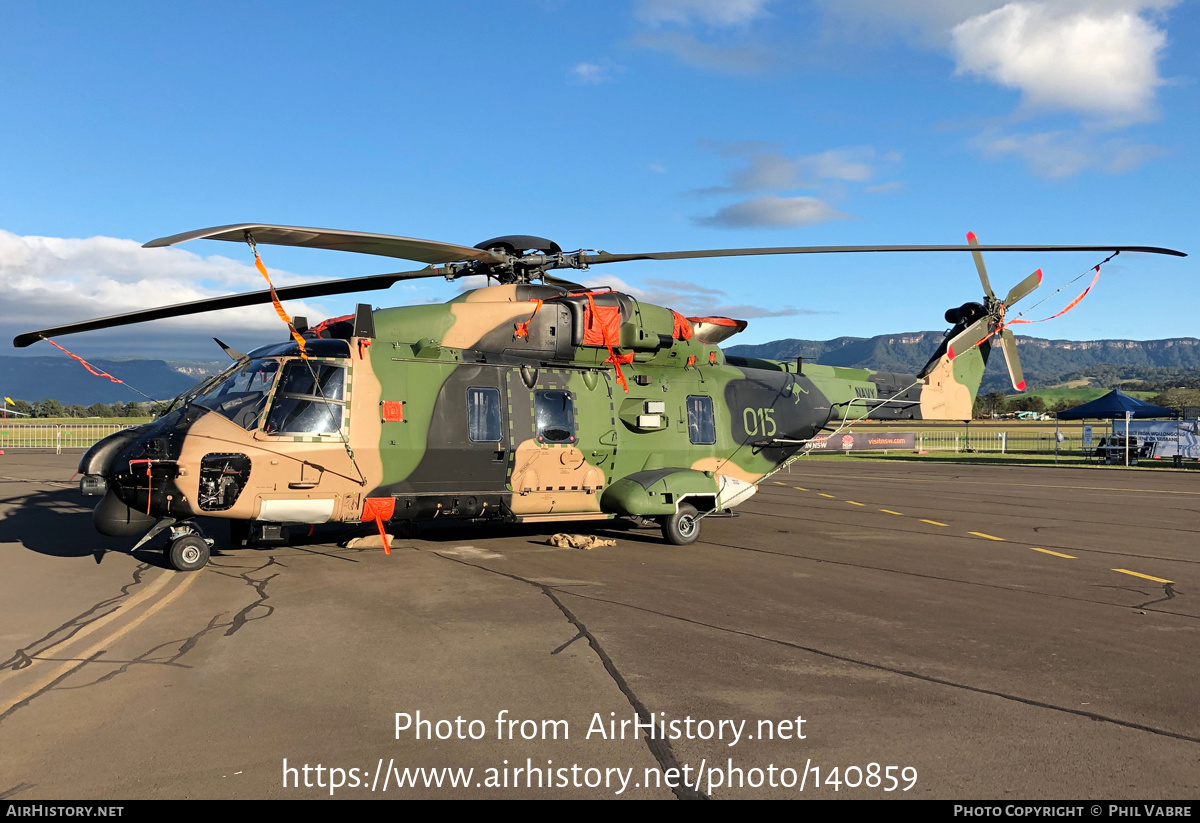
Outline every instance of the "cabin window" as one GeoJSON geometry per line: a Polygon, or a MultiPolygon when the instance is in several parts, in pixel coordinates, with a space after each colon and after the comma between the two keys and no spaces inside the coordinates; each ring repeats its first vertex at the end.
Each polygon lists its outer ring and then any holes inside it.
{"type": "Polygon", "coordinates": [[[264,430],[270,434],[312,435],[337,433],[341,430],[345,395],[345,367],[308,360],[294,360],[286,363],[264,430]]]}
{"type": "Polygon", "coordinates": [[[573,400],[570,392],[554,390],[541,390],[535,392],[536,437],[539,443],[572,443],[576,441],[573,414],[573,400]]]}
{"type": "Polygon", "coordinates": [[[469,437],[472,442],[492,442],[501,440],[501,426],[500,393],[497,388],[485,387],[470,387],[467,392],[469,437]]]}
{"type": "Polygon", "coordinates": [[[716,433],[713,403],[712,398],[708,396],[688,396],[687,401],[689,439],[692,444],[710,445],[715,443],[716,433]]]}

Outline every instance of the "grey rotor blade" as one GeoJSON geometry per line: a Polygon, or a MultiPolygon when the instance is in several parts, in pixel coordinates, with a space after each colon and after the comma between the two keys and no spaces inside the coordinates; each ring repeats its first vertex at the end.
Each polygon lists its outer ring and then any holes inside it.
{"type": "Polygon", "coordinates": [[[988,277],[982,255],[979,249],[980,245],[974,232],[968,232],[967,237],[968,243],[972,248],[972,255],[986,296],[994,301],[995,296],[988,277]]]}
{"type": "Polygon", "coordinates": [[[1013,333],[1008,329],[1003,329],[1001,333],[1001,340],[1005,359],[1012,384],[1015,390],[1023,393],[1026,387],[1013,333]]]}
{"type": "MultiPolygon", "coordinates": [[[[26,347],[44,338],[129,325],[145,322],[271,302],[270,289],[254,292],[228,295],[132,312],[52,327],[18,335],[13,342],[15,347],[26,347]]],[[[382,274],[275,288],[279,300],[294,299],[385,289],[399,281],[442,275],[431,267],[417,271],[382,274]]]]}
{"type": "Polygon", "coordinates": [[[953,337],[948,343],[947,355],[952,360],[989,336],[991,317],[985,316],[976,321],[953,337]]]}
{"type": "Polygon", "coordinates": [[[797,254],[918,252],[1109,252],[1117,251],[1138,252],[1186,257],[1186,253],[1166,248],[1149,246],[1096,245],[888,245],[884,246],[813,246],[723,249],[616,254],[603,251],[579,253],[579,262],[586,265],[643,260],[666,260],[750,256],[797,254]]]}
{"type": "Polygon", "coordinates": [[[143,248],[156,248],[169,246],[195,239],[210,239],[242,243],[246,242],[246,232],[250,233],[256,244],[290,246],[334,250],[377,255],[410,260],[430,264],[475,261],[492,264],[503,262],[503,258],[489,251],[443,242],[380,234],[341,230],[245,223],[200,229],[156,239],[144,244],[143,248]]]}
{"type": "Polygon", "coordinates": [[[1011,289],[1005,298],[1004,303],[1006,307],[1010,307],[1015,303],[1036,289],[1041,283],[1043,276],[1042,270],[1040,268],[1028,276],[1011,289]]]}

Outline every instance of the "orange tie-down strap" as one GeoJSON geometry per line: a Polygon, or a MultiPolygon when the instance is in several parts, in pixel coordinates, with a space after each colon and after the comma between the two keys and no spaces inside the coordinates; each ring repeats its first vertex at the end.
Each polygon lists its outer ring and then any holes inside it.
{"type": "Polygon", "coordinates": [[[1094,275],[1091,282],[1084,291],[1063,309],[1055,314],[1048,317],[1037,320],[1014,319],[1009,321],[1005,321],[1002,313],[1000,322],[995,330],[978,341],[973,345],[978,346],[985,342],[991,337],[999,333],[1009,326],[1021,324],[1031,324],[1045,322],[1055,319],[1065,314],[1077,306],[1086,296],[1095,285],[1100,275],[1100,264],[1094,267],[1094,275]]]}
{"type": "Polygon", "coordinates": [[[392,518],[395,507],[395,497],[366,498],[361,517],[362,521],[374,520],[382,540],[385,554],[390,556],[390,547],[388,537],[383,522],[392,518]]]}
{"type": "Polygon", "coordinates": [[[87,371],[96,376],[107,377],[111,382],[124,385],[124,381],[117,378],[106,372],[98,370],[81,357],[69,351],[54,341],[48,338],[42,338],[52,345],[65,353],[82,364],[87,371]]]}
{"type": "Polygon", "coordinates": [[[533,320],[542,307],[543,303],[542,299],[534,299],[535,307],[531,316],[525,322],[519,322],[515,324],[514,339],[519,338],[528,339],[529,335],[528,326],[533,320]]]}
{"type": "Polygon", "coordinates": [[[288,327],[290,334],[297,343],[299,347],[302,359],[307,359],[305,340],[297,331],[294,326],[291,318],[284,309],[276,293],[266,268],[256,250],[255,253],[255,265],[258,270],[267,281],[273,305],[278,315],[288,327]]]}

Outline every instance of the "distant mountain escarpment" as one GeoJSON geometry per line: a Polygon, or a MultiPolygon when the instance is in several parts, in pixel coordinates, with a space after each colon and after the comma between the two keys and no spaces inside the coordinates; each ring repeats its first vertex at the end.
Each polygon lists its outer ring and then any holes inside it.
{"type": "MultiPolygon", "coordinates": [[[[1135,375],[1142,369],[1190,370],[1200,368],[1200,338],[1175,338],[1149,341],[1119,340],[1076,341],[1033,338],[1018,335],[1016,339],[1025,376],[1031,387],[1051,385],[1071,375],[1083,374],[1107,367],[1120,367],[1121,372],[1135,375]]],[[[726,349],[728,354],[788,361],[800,355],[807,361],[828,365],[914,373],[923,366],[942,340],[943,332],[924,331],[876,336],[871,338],[841,337],[826,341],[788,339],[753,345],[736,345],[726,349]]],[[[1002,356],[990,358],[983,386],[983,390],[1004,389],[1008,380],[1002,356]]]]}

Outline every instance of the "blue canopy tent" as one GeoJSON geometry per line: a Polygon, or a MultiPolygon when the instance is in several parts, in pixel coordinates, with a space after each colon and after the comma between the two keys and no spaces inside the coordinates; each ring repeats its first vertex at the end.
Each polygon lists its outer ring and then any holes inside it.
{"type": "Polygon", "coordinates": [[[1117,390],[1114,390],[1108,394],[1082,405],[1056,414],[1058,420],[1103,419],[1120,419],[1177,418],[1178,414],[1172,409],[1136,399],[1117,390]]]}
{"type": "Polygon", "coordinates": [[[1066,420],[1101,419],[1122,419],[1126,420],[1125,443],[1125,463],[1129,464],[1129,431],[1128,422],[1132,419],[1167,418],[1175,419],[1179,417],[1178,413],[1172,409],[1136,399],[1117,390],[1114,390],[1108,394],[1080,406],[1056,414],[1056,440],[1057,438],[1057,421],[1066,420]]]}

